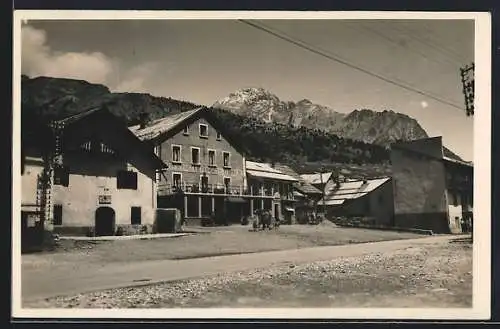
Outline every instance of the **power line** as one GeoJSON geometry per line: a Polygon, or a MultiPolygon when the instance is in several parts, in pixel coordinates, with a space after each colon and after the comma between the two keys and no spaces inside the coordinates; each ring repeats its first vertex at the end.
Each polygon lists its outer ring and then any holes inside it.
{"type": "Polygon", "coordinates": [[[387,35],[372,28],[366,27],[368,26],[359,25],[359,28],[353,27],[355,26],[350,26],[351,28],[359,30],[363,29],[364,30],[372,33],[389,42],[390,43],[409,51],[420,55],[424,58],[439,64],[447,64],[451,66],[455,69],[456,69],[460,66],[451,61],[450,62],[446,56],[443,61],[436,60],[429,57],[423,52],[417,51],[414,49],[410,49],[412,48],[407,45],[403,45],[399,42],[387,36],[387,35]]]}
{"type": "Polygon", "coordinates": [[[399,87],[433,99],[439,102],[461,110],[464,108],[452,102],[418,89],[414,87],[403,84],[394,80],[360,67],[338,57],[338,55],[332,55],[320,50],[314,49],[314,47],[306,44],[305,42],[289,37],[273,31],[266,27],[264,27],[246,20],[240,19],[239,21],[252,27],[258,29],[297,46],[321,56],[339,63],[384,81],[391,84],[399,87]]]}
{"type": "Polygon", "coordinates": [[[443,55],[447,57],[459,65],[463,65],[463,61],[459,58],[453,53],[424,39],[411,33],[412,32],[407,29],[405,29],[400,27],[398,28],[394,26],[391,26],[391,28],[412,39],[428,47],[433,49],[443,55]]]}
{"type": "MultiPolygon", "coordinates": [[[[441,43],[441,45],[436,44],[435,38],[433,43],[430,38],[428,38],[427,41],[428,42],[448,53],[454,56],[462,62],[467,62],[458,51],[454,50],[451,48],[444,47],[441,43]]],[[[427,26],[426,25],[422,25],[423,29],[426,31],[426,35],[429,36],[435,35],[435,31],[434,31],[427,26]]],[[[416,32],[410,28],[409,29],[407,25],[406,31],[416,32]]]]}

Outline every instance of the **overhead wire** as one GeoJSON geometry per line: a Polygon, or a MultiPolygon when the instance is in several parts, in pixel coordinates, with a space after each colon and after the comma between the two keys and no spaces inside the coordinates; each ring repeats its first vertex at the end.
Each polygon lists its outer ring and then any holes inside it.
{"type": "Polygon", "coordinates": [[[349,26],[350,28],[359,30],[363,30],[367,31],[372,34],[377,36],[382,39],[386,40],[387,42],[397,46],[410,52],[416,53],[427,60],[434,62],[438,64],[446,64],[458,71],[459,65],[454,62],[449,60],[447,56],[442,59],[443,60],[434,59],[430,57],[424,52],[413,49],[407,44],[404,45],[392,38],[391,38],[384,33],[372,28],[366,26],[361,24],[360,23],[357,27],[349,26]]]}
{"type": "Polygon", "coordinates": [[[239,19],[240,22],[274,36],[280,39],[295,45],[301,48],[351,68],[401,88],[430,98],[443,104],[462,110],[464,110],[463,107],[443,98],[436,96],[429,92],[421,90],[402,82],[396,81],[397,79],[386,77],[380,74],[359,66],[341,58],[341,56],[318,49],[318,47],[310,45],[303,41],[287,35],[283,32],[268,27],[261,23],[256,23],[243,19],[239,19]]]}
{"type": "MultiPolygon", "coordinates": [[[[427,41],[437,47],[442,49],[443,51],[448,53],[454,56],[458,59],[460,59],[460,61],[464,62],[468,61],[466,59],[460,52],[448,47],[446,47],[442,44],[436,41],[436,39],[428,38],[427,41]]],[[[426,32],[426,36],[436,36],[435,31],[434,31],[427,26],[426,25],[422,25],[422,27],[425,31],[426,32]]],[[[415,32],[415,31],[406,26],[408,31],[415,32]]]]}
{"type": "Polygon", "coordinates": [[[416,35],[410,31],[406,28],[400,26],[398,27],[391,24],[391,29],[398,31],[403,35],[405,35],[409,38],[428,47],[445,56],[450,60],[455,62],[459,67],[465,64],[463,60],[458,56],[452,52],[443,48],[443,47],[437,45],[416,35]]]}

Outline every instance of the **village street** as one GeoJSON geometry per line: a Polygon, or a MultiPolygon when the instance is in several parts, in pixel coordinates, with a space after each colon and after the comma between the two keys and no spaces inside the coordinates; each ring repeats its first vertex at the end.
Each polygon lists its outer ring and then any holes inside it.
{"type": "MultiPolygon", "coordinates": [[[[269,278],[279,278],[279,273],[301,270],[302,267],[312,275],[329,273],[335,277],[330,283],[330,288],[335,287],[339,294],[351,294],[354,300],[357,292],[350,283],[338,285],[335,280],[346,280],[341,276],[348,273],[355,278],[361,275],[371,275],[372,279],[369,283],[374,290],[384,282],[391,286],[384,276],[393,275],[400,281],[399,288],[408,286],[405,282],[407,269],[435,253],[437,257],[444,256],[436,252],[436,248],[461,249],[445,255],[443,259],[434,259],[434,265],[421,266],[416,275],[432,277],[437,264],[442,274],[449,273],[467,277],[467,282],[461,277],[461,295],[459,305],[470,306],[472,280],[470,274],[472,270],[471,249],[465,251],[467,257],[460,257],[464,254],[460,246],[447,247],[458,236],[434,236],[415,239],[404,239],[389,241],[275,251],[234,255],[175,260],[155,260],[114,263],[76,267],[65,267],[62,271],[30,270],[22,270],[22,289],[23,307],[173,307],[188,304],[207,306],[222,306],[224,297],[219,295],[208,300],[196,298],[201,292],[223,286],[229,289],[228,282],[244,282],[251,285],[257,273],[268,277],[268,284],[273,282],[269,278]],[[150,290],[164,289],[166,284],[152,285],[127,289],[127,295],[120,294],[120,289],[105,292],[106,289],[137,286],[170,281],[167,285],[176,291],[159,293],[163,302],[147,302],[144,298],[148,296],[160,296],[150,290]],[[372,266],[382,264],[387,267],[397,266],[384,274],[372,266]],[[191,296],[191,301],[178,297],[179,292],[185,297],[191,296]],[[403,259],[397,260],[400,252],[407,255],[403,259]],[[326,262],[321,267],[313,264],[318,262],[326,262]],[[459,269],[455,267],[454,260],[459,261],[459,269]],[[308,271],[306,266],[313,266],[315,270],[308,271]],[[131,289],[139,289],[138,293],[130,293],[131,289]],[[185,288],[172,288],[180,284],[185,288]],[[186,286],[190,293],[186,295],[186,286]],[[69,296],[54,299],[57,296],[69,296]],[[86,292],[78,297],[71,297],[86,292]],[[196,281],[179,281],[192,279],[196,281]],[[374,285],[375,278],[379,283],[374,285]],[[139,296],[135,301],[133,296],[139,296]]],[[[254,296],[246,296],[260,290],[254,287],[243,292],[241,290],[235,294],[242,299],[234,306],[251,306],[253,302],[262,305],[254,296]]],[[[286,303],[287,298],[282,293],[290,288],[290,277],[284,282],[273,285],[274,289],[282,289],[281,293],[270,293],[286,303]]],[[[266,299],[269,305],[280,305],[279,301],[271,299],[268,290],[258,297],[266,299]]],[[[306,289],[313,278],[294,281],[300,289],[306,289]]],[[[293,302],[297,306],[314,291],[309,290],[301,292],[307,297],[295,298],[293,302]]],[[[324,300],[320,298],[311,303],[330,304],[332,300],[324,300]]],[[[433,284],[440,285],[444,280],[433,280],[433,284]]],[[[437,290],[448,291],[446,285],[437,290]]],[[[363,289],[367,290],[366,279],[363,289]]]]}

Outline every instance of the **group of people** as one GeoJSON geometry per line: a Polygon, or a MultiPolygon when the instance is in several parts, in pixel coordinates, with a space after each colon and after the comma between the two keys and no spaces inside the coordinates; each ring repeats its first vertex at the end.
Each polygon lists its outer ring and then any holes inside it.
{"type": "Polygon", "coordinates": [[[273,228],[275,229],[279,228],[280,222],[279,218],[275,218],[272,214],[270,210],[260,209],[258,209],[254,211],[252,225],[254,231],[261,230],[259,229],[265,230],[266,228],[270,230],[273,228]]]}
{"type": "Polygon", "coordinates": [[[472,232],[472,226],[473,228],[472,221],[472,216],[463,216],[463,218],[461,220],[461,229],[463,233],[468,233],[472,232]]]}

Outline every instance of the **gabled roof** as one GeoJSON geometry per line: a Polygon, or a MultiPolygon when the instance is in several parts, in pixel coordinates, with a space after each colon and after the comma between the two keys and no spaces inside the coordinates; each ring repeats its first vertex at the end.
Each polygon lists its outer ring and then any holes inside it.
{"type": "Polygon", "coordinates": [[[290,166],[278,163],[276,163],[275,165],[274,163],[274,168],[279,171],[285,174],[295,178],[299,180],[301,179],[300,175],[291,168],[290,166]]]}
{"type": "Polygon", "coordinates": [[[304,174],[300,175],[303,180],[308,183],[314,185],[323,183],[323,184],[327,183],[330,179],[332,175],[332,172],[328,172],[326,173],[304,174]]]}
{"type": "Polygon", "coordinates": [[[219,121],[219,119],[216,114],[211,108],[205,107],[200,107],[195,109],[165,116],[165,117],[150,122],[143,128],[138,125],[129,127],[129,130],[133,132],[140,140],[146,141],[151,144],[160,143],[176,134],[183,129],[184,125],[188,124],[201,117],[205,119],[221,133],[225,140],[226,140],[239,152],[244,154],[246,149],[243,144],[226,129],[219,121]]]}
{"type": "Polygon", "coordinates": [[[302,179],[301,175],[294,171],[290,166],[282,164],[275,164],[274,168],[275,168],[285,174],[295,178],[299,181],[294,183],[293,182],[293,187],[302,194],[311,195],[321,195],[322,191],[315,187],[309,183],[308,183],[303,179],[302,179]]]}
{"type": "MultiPolygon", "coordinates": [[[[161,159],[157,157],[153,150],[146,145],[140,140],[129,130],[125,124],[121,121],[105,107],[97,107],[53,122],[62,128],[64,132],[63,138],[70,141],[75,138],[80,138],[93,132],[113,132],[107,135],[107,142],[113,144],[109,146],[113,146],[122,156],[127,157],[133,153],[137,152],[150,161],[154,168],[166,168],[167,166],[161,159]]],[[[102,134],[104,137],[106,134],[102,134]]]]}
{"type": "Polygon", "coordinates": [[[324,205],[339,205],[343,204],[346,200],[350,200],[359,198],[364,196],[373,191],[391,179],[390,177],[384,177],[382,178],[362,180],[353,180],[344,182],[340,182],[340,187],[338,188],[336,187],[336,183],[332,181],[329,182],[325,188],[325,195],[324,202],[320,200],[319,204],[324,205]]]}
{"type": "Polygon", "coordinates": [[[141,129],[139,124],[128,128],[140,139],[143,140],[152,140],[171,130],[188,119],[192,117],[204,109],[203,106],[195,109],[175,114],[169,115],[151,122],[145,127],[141,129]]]}
{"type": "Polygon", "coordinates": [[[287,181],[297,182],[298,179],[284,173],[276,168],[273,168],[271,164],[266,163],[262,163],[250,161],[246,161],[246,171],[248,175],[260,178],[280,180],[287,181]]]}
{"type": "Polygon", "coordinates": [[[293,186],[296,190],[303,194],[310,195],[314,194],[317,195],[321,195],[322,193],[322,191],[321,190],[306,182],[302,181],[296,183],[294,183],[293,186]]]}
{"type": "Polygon", "coordinates": [[[107,111],[106,109],[98,106],[87,109],[87,110],[84,111],[64,118],[56,121],[57,122],[61,124],[66,125],[76,122],[97,112],[107,111]]]}

